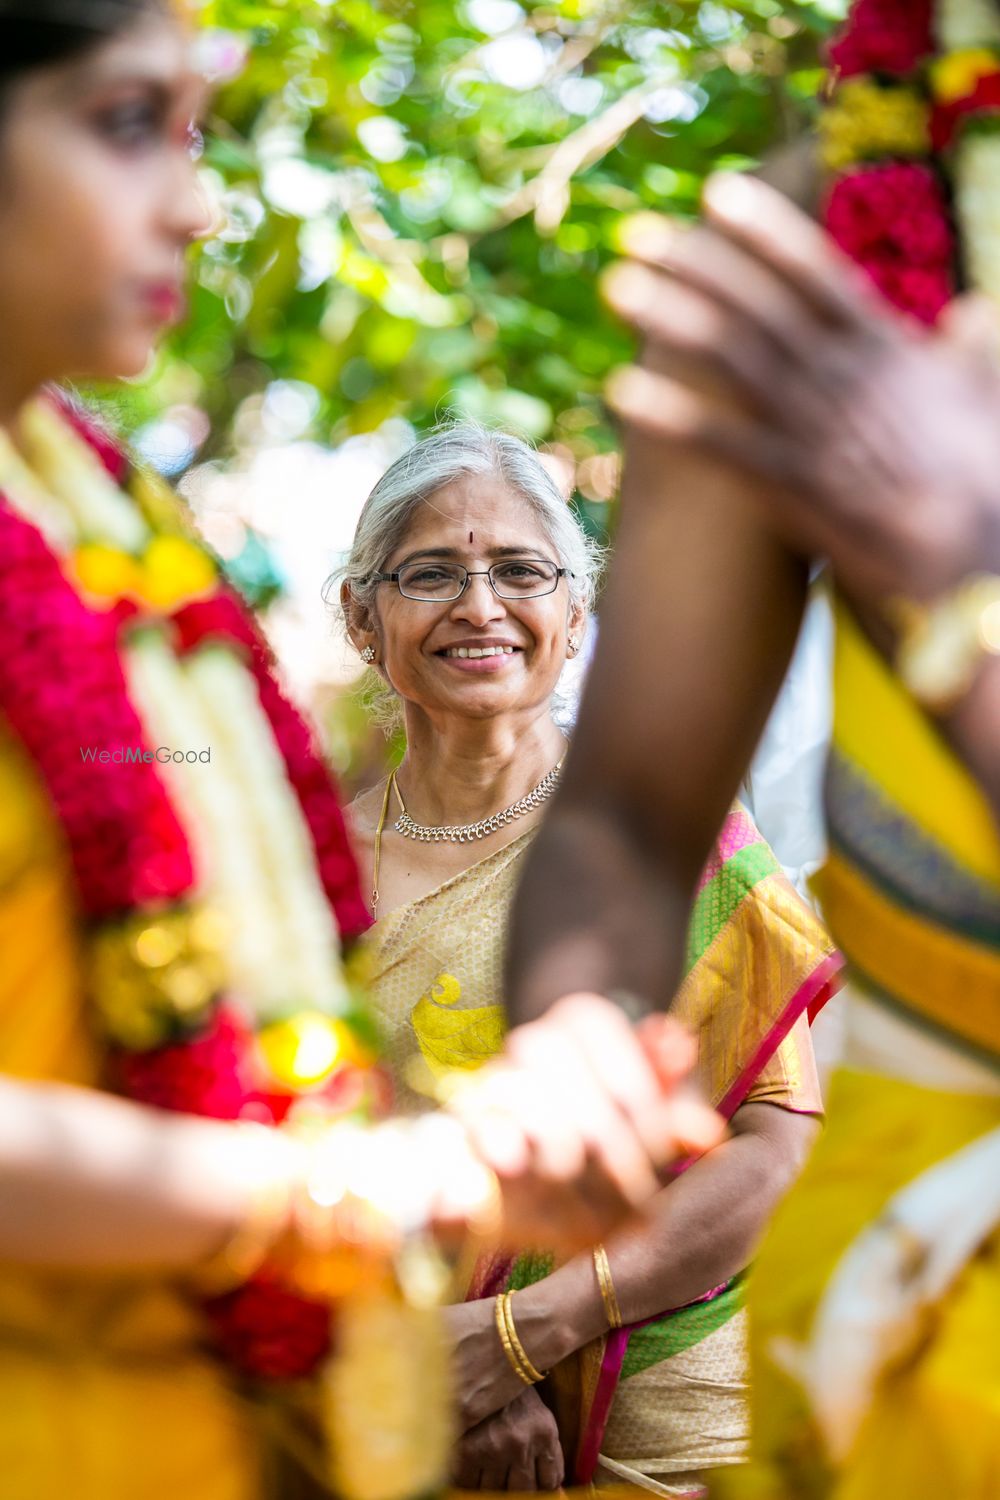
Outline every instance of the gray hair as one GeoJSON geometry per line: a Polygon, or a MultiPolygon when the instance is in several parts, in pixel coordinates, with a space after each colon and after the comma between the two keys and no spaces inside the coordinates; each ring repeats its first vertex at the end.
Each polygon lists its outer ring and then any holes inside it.
{"type": "Polygon", "coordinates": [[[602,549],[584,531],[536,451],[521,439],[470,420],[445,424],[428,433],[390,466],[371,492],[361,512],[349,558],[337,577],[348,583],[357,601],[370,608],[378,586],[369,581],[404,538],[416,507],[451,482],[464,475],[497,476],[528,503],[555,551],[560,565],[569,570],[570,599],[590,608],[602,565],[602,549]]]}
{"type": "MultiPolygon", "coordinates": [[[[465,475],[496,476],[526,501],[553,548],[559,565],[569,570],[568,584],[571,601],[591,610],[604,561],[604,549],[587,534],[535,450],[523,439],[467,419],[443,424],[418,441],[389,468],[371,492],[361,512],[349,557],[326,586],[328,599],[336,585],[346,581],[355,599],[370,611],[378,589],[371,580],[405,536],[416,508],[442,487],[465,475]]],[[[383,726],[398,722],[398,714],[389,708],[384,693],[377,690],[369,696],[369,706],[383,726]]]]}

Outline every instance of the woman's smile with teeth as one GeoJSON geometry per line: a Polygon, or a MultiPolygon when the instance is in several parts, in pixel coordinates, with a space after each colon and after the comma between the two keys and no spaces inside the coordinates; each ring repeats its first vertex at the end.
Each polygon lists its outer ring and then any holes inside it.
{"type": "Polygon", "coordinates": [[[513,654],[516,648],[509,646],[485,646],[481,648],[469,647],[457,647],[445,649],[441,654],[448,658],[475,659],[497,655],[513,654]]]}

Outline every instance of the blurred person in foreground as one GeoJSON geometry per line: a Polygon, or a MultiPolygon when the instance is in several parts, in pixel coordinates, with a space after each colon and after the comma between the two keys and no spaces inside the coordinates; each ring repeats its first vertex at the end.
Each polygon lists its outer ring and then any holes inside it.
{"type": "MultiPolygon", "coordinates": [[[[809,1014],[821,1005],[839,968],[839,955],[741,807],[728,814],[702,878],[688,939],[687,975],[672,1012],[698,1037],[697,1079],[705,1098],[732,1122],[733,1137],[661,1193],[649,1222],[612,1248],[572,1258],[488,1253],[456,1283],[449,1321],[456,1348],[461,1425],[454,1472],[463,1488],[524,1490],[601,1480],[638,1481],[663,1494],[696,1492],[701,1470],[746,1456],[745,1335],[741,1280],[748,1249],[806,1155],[822,1108],[809,1035],[809,1014]],[[527,1362],[521,1369],[498,1334],[496,1316],[506,1305],[527,1362]],[[621,1316],[647,1324],[625,1354],[621,1316]]],[[[420,1077],[478,1067],[501,1049],[506,1028],[502,981],[504,940],[516,884],[558,778],[568,744],[552,715],[565,667],[582,648],[600,563],[592,544],[536,454],[516,437],[461,422],[423,438],[387,471],[366,501],[343,575],[341,595],[349,633],[406,727],[403,763],[350,810],[376,923],[364,941],[371,960],[370,993],[388,1045],[400,1107],[421,1110],[420,1077]]],[[[555,1048],[548,1069],[554,1099],[570,1080],[555,1048]]]]}
{"type": "Polygon", "coordinates": [[[706,191],[707,224],[687,231],[660,220],[635,226],[629,242],[634,261],[613,273],[608,295],[648,340],[643,364],[619,375],[611,395],[629,431],[622,522],[600,644],[562,788],[529,861],[513,922],[510,1003],[516,1020],[539,1014],[563,989],[633,993],[632,1014],[667,1000],[676,984],[691,893],[715,827],[750,757],[795,641],[811,557],[828,559],[837,597],[836,719],[826,798],[831,851],[817,889],[852,971],[845,1058],[828,1095],[829,1124],[797,1186],[779,1209],[750,1279],[752,1465],[713,1479],[712,1492],[782,1500],[873,1500],[888,1495],[986,1500],[1000,1473],[1000,932],[1000,381],[995,317],[974,301],[957,304],[934,332],[894,313],[814,223],[759,182],[720,177],[706,191]],[[641,663],[655,640],[673,663],[656,696],[640,695],[641,663]],[[572,900],[537,920],[539,893],[572,889],[572,900]]]}
{"type": "Polygon", "coordinates": [[[693,1046],[679,1029],[658,1024],[637,1036],[611,1005],[571,1000],[554,1024],[524,1028],[510,1054],[455,1104],[462,1117],[363,1129],[345,1118],[377,1119],[380,1079],[364,997],[352,976],[349,946],[368,924],[334,788],[302,720],[280,691],[261,634],[174,497],[58,389],[59,381],[140,374],[162,329],[181,313],[185,249],[207,226],[189,143],[204,94],[181,18],[155,0],[0,0],[0,1202],[0,1474],[9,1500],[40,1500],[71,1493],[85,1500],[233,1500],[341,1493],[403,1500],[440,1482],[448,1435],[445,1365],[424,1306],[433,1259],[399,1259],[415,1231],[487,1223],[512,1240],[555,1237],[571,1249],[629,1213],[656,1189],[656,1170],[678,1153],[718,1143],[718,1118],[676,1089],[693,1063],[693,1046]],[[574,1091],[556,1115],[533,1053],[561,1045],[574,1071],[574,1091]]]}

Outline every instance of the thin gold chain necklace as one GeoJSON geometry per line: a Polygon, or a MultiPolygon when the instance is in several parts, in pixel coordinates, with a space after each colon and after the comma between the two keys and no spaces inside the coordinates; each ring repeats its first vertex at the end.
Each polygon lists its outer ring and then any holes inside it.
{"type": "Polygon", "coordinates": [[[551,797],[557,786],[564,761],[563,757],[529,793],[500,811],[476,822],[464,825],[422,825],[415,822],[408,813],[396,780],[395,770],[388,777],[375,836],[372,901],[373,916],[377,918],[378,912],[382,837],[388,816],[390,799],[394,792],[399,803],[400,814],[393,827],[404,837],[423,842],[471,843],[489,836],[535,810],[551,797]]]}

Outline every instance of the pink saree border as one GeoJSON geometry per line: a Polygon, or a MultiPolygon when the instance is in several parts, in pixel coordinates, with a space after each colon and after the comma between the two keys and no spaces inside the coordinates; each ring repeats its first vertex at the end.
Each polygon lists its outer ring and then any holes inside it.
{"type": "Polygon", "coordinates": [[[486,1261],[478,1263],[465,1296],[465,1301],[473,1301],[495,1296],[504,1291],[517,1260],[517,1256],[497,1252],[486,1261]]]}
{"type": "Polygon", "coordinates": [[[729,860],[743,849],[765,841],[749,814],[741,808],[735,808],[728,814],[716,844],[700,875],[696,889],[698,895],[719,874],[729,860]]]}
{"type": "MultiPolygon", "coordinates": [[[[811,1022],[841,985],[844,957],[835,950],[821,961],[795,993],[779,1020],[762,1041],[737,1079],[717,1106],[719,1113],[729,1120],[747,1096],[756,1077],[802,1015],[808,1013],[811,1022]]],[[[576,1457],[575,1482],[580,1485],[589,1484],[595,1472],[607,1423],[620,1378],[631,1333],[663,1316],[662,1313],[620,1329],[612,1330],[607,1337],[600,1373],[585,1432],[582,1436],[576,1457]]],[[[684,1306],[711,1301],[725,1289],[723,1284],[684,1306]]]]}
{"type": "Polygon", "coordinates": [[[795,993],[782,1015],[762,1040],[741,1073],[716,1107],[719,1113],[728,1120],[745,1099],[756,1077],[784,1040],[798,1020],[807,1012],[811,1023],[840,986],[845,960],[839,951],[833,950],[812,972],[795,993]]]}

